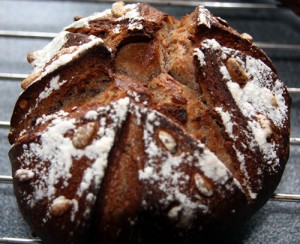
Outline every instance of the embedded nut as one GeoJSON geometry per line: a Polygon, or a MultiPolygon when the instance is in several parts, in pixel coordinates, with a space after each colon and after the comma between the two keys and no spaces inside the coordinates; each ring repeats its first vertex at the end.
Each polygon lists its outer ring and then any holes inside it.
{"type": "Polygon", "coordinates": [[[59,57],[64,55],[66,54],[70,54],[78,50],[80,48],[77,46],[71,46],[73,47],[62,48],[58,51],[57,51],[56,55],[59,57]]]}
{"type": "Polygon", "coordinates": [[[253,37],[247,33],[243,33],[239,36],[242,36],[240,37],[250,42],[251,43],[253,43],[253,37]]]}
{"type": "Polygon", "coordinates": [[[77,21],[83,18],[83,16],[75,16],[73,17],[74,21],[77,21]]]}
{"type": "Polygon", "coordinates": [[[62,216],[70,210],[72,206],[73,205],[71,200],[67,199],[63,196],[59,196],[61,197],[55,198],[53,202],[50,209],[50,213],[55,216],[58,217],[62,216]]]}
{"type": "Polygon", "coordinates": [[[273,96],[272,103],[273,106],[278,107],[279,105],[277,100],[275,96],[273,96]]]}
{"type": "Polygon", "coordinates": [[[23,135],[18,138],[17,142],[19,143],[25,140],[28,136],[27,132],[26,134],[23,135]]]}
{"type": "Polygon", "coordinates": [[[24,90],[31,85],[36,78],[40,76],[41,72],[35,72],[37,73],[30,74],[27,78],[22,81],[21,86],[24,90]]]}
{"type": "Polygon", "coordinates": [[[225,26],[228,26],[228,22],[220,17],[216,17],[216,20],[217,18],[219,22],[225,26]]]}
{"type": "Polygon", "coordinates": [[[269,119],[265,116],[261,114],[257,114],[259,115],[256,115],[257,119],[257,121],[260,125],[262,129],[263,129],[266,136],[266,137],[270,137],[272,133],[271,123],[269,119]]]}
{"type": "Polygon", "coordinates": [[[172,135],[171,135],[168,133],[164,131],[159,131],[158,136],[160,140],[166,149],[170,151],[171,153],[175,153],[176,151],[177,145],[175,140],[172,135]]]}
{"type": "Polygon", "coordinates": [[[18,169],[15,173],[15,178],[19,180],[21,182],[25,182],[31,180],[34,176],[34,172],[30,170],[24,169],[18,169]]]}
{"type": "Polygon", "coordinates": [[[197,172],[194,176],[194,181],[198,191],[199,191],[200,194],[206,197],[212,197],[213,193],[213,190],[210,185],[206,182],[205,181],[203,177],[198,173],[197,172]]]}
{"type": "Polygon", "coordinates": [[[28,53],[27,57],[27,61],[31,64],[36,58],[34,54],[34,52],[29,52],[31,53],[28,53]]]}
{"type": "Polygon", "coordinates": [[[21,109],[25,109],[27,107],[28,103],[28,101],[24,99],[20,101],[19,104],[18,104],[21,109]]]}
{"type": "Polygon", "coordinates": [[[226,62],[226,67],[233,81],[238,83],[241,85],[245,85],[249,79],[246,73],[243,69],[239,64],[236,59],[232,58],[228,58],[226,62]]]}
{"type": "Polygon", "coordinates": [[[94,122],[90,122],[80,127],[75,131],[72,141],[74,147],[79,148],[83,148],[89,144],[91,143],[93,137],[96,132],[96,123],[94,122]]]}
{"type": "Polygon", "coordinates": [[[187,104],[187,99],[185,97],[175,94],[173,94],[171,99],[174,103],[183,105],[187,104]]]}
{"type": "Polygon", "coordinates": [[[160,86],[155,82],[151,82],[148,84],[149,88],[154,89],[158,88],[160,86]]]}
{"type": "Polygon", "coordinates": [[[112,13],[114,17],[119,17],[123,16],[126,12],[126,9],[124,7],[124,2],[119,1],[121,2],[117,2],[113,4],[112,5],[112,13]]]}
{"type": "Polygon", "coordinates": [[[182,206],[180,205],[178,206],[176,206],[171,209],[168,213],[168,217],[171,219],[175,219],[178,218],[179,215],[182,210],[182,206]]]}

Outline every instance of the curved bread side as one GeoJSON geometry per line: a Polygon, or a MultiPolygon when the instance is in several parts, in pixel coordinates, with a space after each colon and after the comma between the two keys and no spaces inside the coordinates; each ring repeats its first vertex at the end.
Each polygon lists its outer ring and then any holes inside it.
{"type": "Polygon", "coordinates": [[[15,193],[23,214],[34,230],[47,243],[69,241],[78,242],[101,240],[109,243],[146,237],[149,241],[161,231],[157,223],[163,223],[164,236],[174,239],[197,235],[199,228],[208,231],[212,226],[220,228],[243,222],[269,198],[277,186],[288,157],[290,99],[285,87],[278,79],[275,69],[264,53],[253,44],[249,36],[239,34],[224,21],[211,15],[206,9],[199,7],[180,22],[145,4],[115,5],[113,9],[84,18],[69,26],[44,49],[33,53],[30,59],[35,68],[34,73],[23,83],[25,90],[18,100],[11,122],[10,141],[13,145],[10,154],[13,169],[15,193]]]}

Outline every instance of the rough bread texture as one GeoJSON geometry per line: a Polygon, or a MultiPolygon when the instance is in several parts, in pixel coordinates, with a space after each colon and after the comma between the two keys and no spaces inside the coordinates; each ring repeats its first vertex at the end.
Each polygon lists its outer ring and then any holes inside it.
{"type": "Polygon", "coordinates": [[[243,223],[268,200],[279,183],[289,152],[289,121],[290,99],[285,86],[281,83],[271,62],[261,49],[255,46],[250,35],[240,34],[220,18],[215,17],[206,9],[200,6],[180,21],[147,5],[141,4],[125,4],[114,3],[111,9],[78,20],[69,26],[42,50],[31,53],[28,58],[34,67],[33,73],[21,83],[24,90],[17,102],[11,121],[9,140],[12,145],[10,153],[15,192],[22,214],[33,230],[45,243],[149,243],[165,241],[188,243],[209,239],[243,223]]]}

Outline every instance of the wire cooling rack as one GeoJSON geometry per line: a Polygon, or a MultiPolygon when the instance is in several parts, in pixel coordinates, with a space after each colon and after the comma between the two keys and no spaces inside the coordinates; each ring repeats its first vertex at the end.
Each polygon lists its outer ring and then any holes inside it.
{"type": "MultiPolygon", "coordinates": [[[[225,2],[205,1],[149,1],[145,0],[140,2],[154,3],[160,9],[178,17],[190,12],[196,5],[203,5],[207,7],[215,14],[224,18],[240,32],[247,32],[254,36],[257,45],[264,49],[271,58],[277,69],[282,80],[288,85],[288,89],[293,99],[291,118],[292,118],[292,126],[290,142],[291,146],[291,155],[281,183],[273,196],[263,209],[259,211],[245,228],[245,232],[237,235],[233,243],[300,243],[300,193],[300,182],[297,178],[300,174],[299,161],[300,149],[300,56],[300,17],[295,15],[292,11],[287,9],[276,1],[254,1],[246,3],[242,1],[225,2]]],[[[77,15],[88,15],[94,12],[103,10],[109,7],[112,1],[52,1],[0,1],[0,137],[0,243],[42,243],[39,239],[32,238],[26,224],[22,219],[15,202],[12,187],[12,179],[9,160],[7,155],[9,147],[6,137],[9,129],[9,121],[13,106],[20,92],[20,81],[25,78],[31,69],[24,58],[29,51],[36,50],[42,47],[47,43],[65,26],[71,22],[71,17],[77,15]]]]}

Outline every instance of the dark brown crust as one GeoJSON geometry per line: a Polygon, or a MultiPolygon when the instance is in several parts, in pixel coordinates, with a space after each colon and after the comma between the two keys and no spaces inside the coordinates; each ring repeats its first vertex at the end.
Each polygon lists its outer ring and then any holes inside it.
{"type": "MultiPolygon", "coordinates": [[[[221,46],[240,51],[238,57],[243,61],[246,56],[262,61],[271,71],[269,89],[273,89],[278,78],[276,71],[270,60],[263,51],[242,36],[225,22],[209,14],[211,21],[210,25],[198,23],[199,8],[179,21],[147,5],[138,5],[143,27],[139,30],[128,30],[128,20],[118,20],[111,15],[90,22],[89,26],[77,28],[73,27],[68,28],[69,33],[64,48],[81,45],[90,41],[89,36],[93,35],[103,39],[103,43],[94,46],[71,61],[29,84],[17,101],[12,117],[9,141],[13,146],[9,154],[12,165],[12,174],[23,167],[26,147],[33,143],[41,144],[41,137],[52,125],[50,120],[43,123],[35,123],[44,116],[54,114],[61,110],[69,113],[62,118],[75,119],[75,128],[67,132],[64,136],[72,139],[78,128],[90,122],[84,116],[89,111],[111,106],[112,103],[129,97],[132,110],[126,114],[123,122],[115,128],[116,133],[101,186],[91,184],[81,196],[77,196],[76,192],[84,173],[94,163],[88,156],[78,159],[73,158],[71,173],[70,187],[64,188],[60,180],[56,185],[55,197],[64,196],[68,199],[75,199],[78,203],[78,210],[74,221],[70,221],[71,213],[55,217],[49,216],[50,199],[44,198],[33,208],[27,202],[27,196],[34,193],[34,184],[43,177],[43,173],[34,176],[30,181],[20,182],[14,176],[14,187],[17,200],[24,218],[44,243],[149,243],[167,241],[189,243],[211,238],[214,231],[227,231],[241,225],[268,200],[277,187],[289,155],[289,122],[290,98],[284,86],[282,97],[287,108],[286,117],[280,127],[270,122],[272,132],[267,141],[276,145],[276,154],[279,161],[272,169],[258,144],[252,146],[253,132],[248,125],[249,118],[242,112],[230,92],[219,67],[225,64],[221,51],[203,48],[203,41],[214,38],[221,46]],[[180,202],[174,201],[166,205],[161,204],[167,197],[158,185],[139,179],[139,173],[150,160],[144,136],[149,111],[154,111],[158,125],[153,125],[153,139],[163,151],[162,159],[171,153],[159,139],[158,131],[163,130],[176,140],[176,149],[170,154],[178,156],[182,153],[193,156],[195,152],[204,153],[204,149],[199,150],[199,143],[204,144],[226,167],[228,179],[221,184],[208,177],[196,165],[196,159],[189,164],[185,164],[177,170],[190,176],[180,190],[185,193],[186,197],[209,207],[209,212],[197,208],[189,226],[181,226],[180,217],[171,220],[168,215],[180,202]],[[194,180],[195,174],[199,174],[205,182],[204,186],[213,189],[213,194],[197,199],[198,190],[194,180]],[[216,111],[217,107],[230,112],[235,126],[233,130],[234,139],[227,131],[221,115],[216,111]],[[68,81],[55,90],[45,99],[39,100],[39,96],[49,86],[52,79],[58,76],[60,81],[68,81]],[[206,65],[202,67],[194,52],[198,48],[202,48],[206,65]],[[95,201],[89,202],[85,199],[90,192],[95,196],[95,201]],[[242,167],[237,151],[243,155],[245,163],[242,167]],[[121,31],[117,34],[112,31],[118,24],[121,31]]],[[[100,113],[92,122],[95,127],[91,137],[96,138],[100,136],[95,132],[101,129],[100,118],[107,118],[108,124],[113,123],[113,110],[106,113],[100,113]]],[[[26,168],[32,169],[39,165],[47,171],[51,161],[40,161],[39,155],[34,155],[26,168]]],[[[154,157],[151,162],[160,169],[163,163],[161,158],[154,157]]],[[[47,63],[46,67],[59,58],[58,54],[47,63]]],[[[241,87],[249,79],[244,77],[241,87]]],[[[34,62],[34,54],[29,61],[34,62]]]]}

